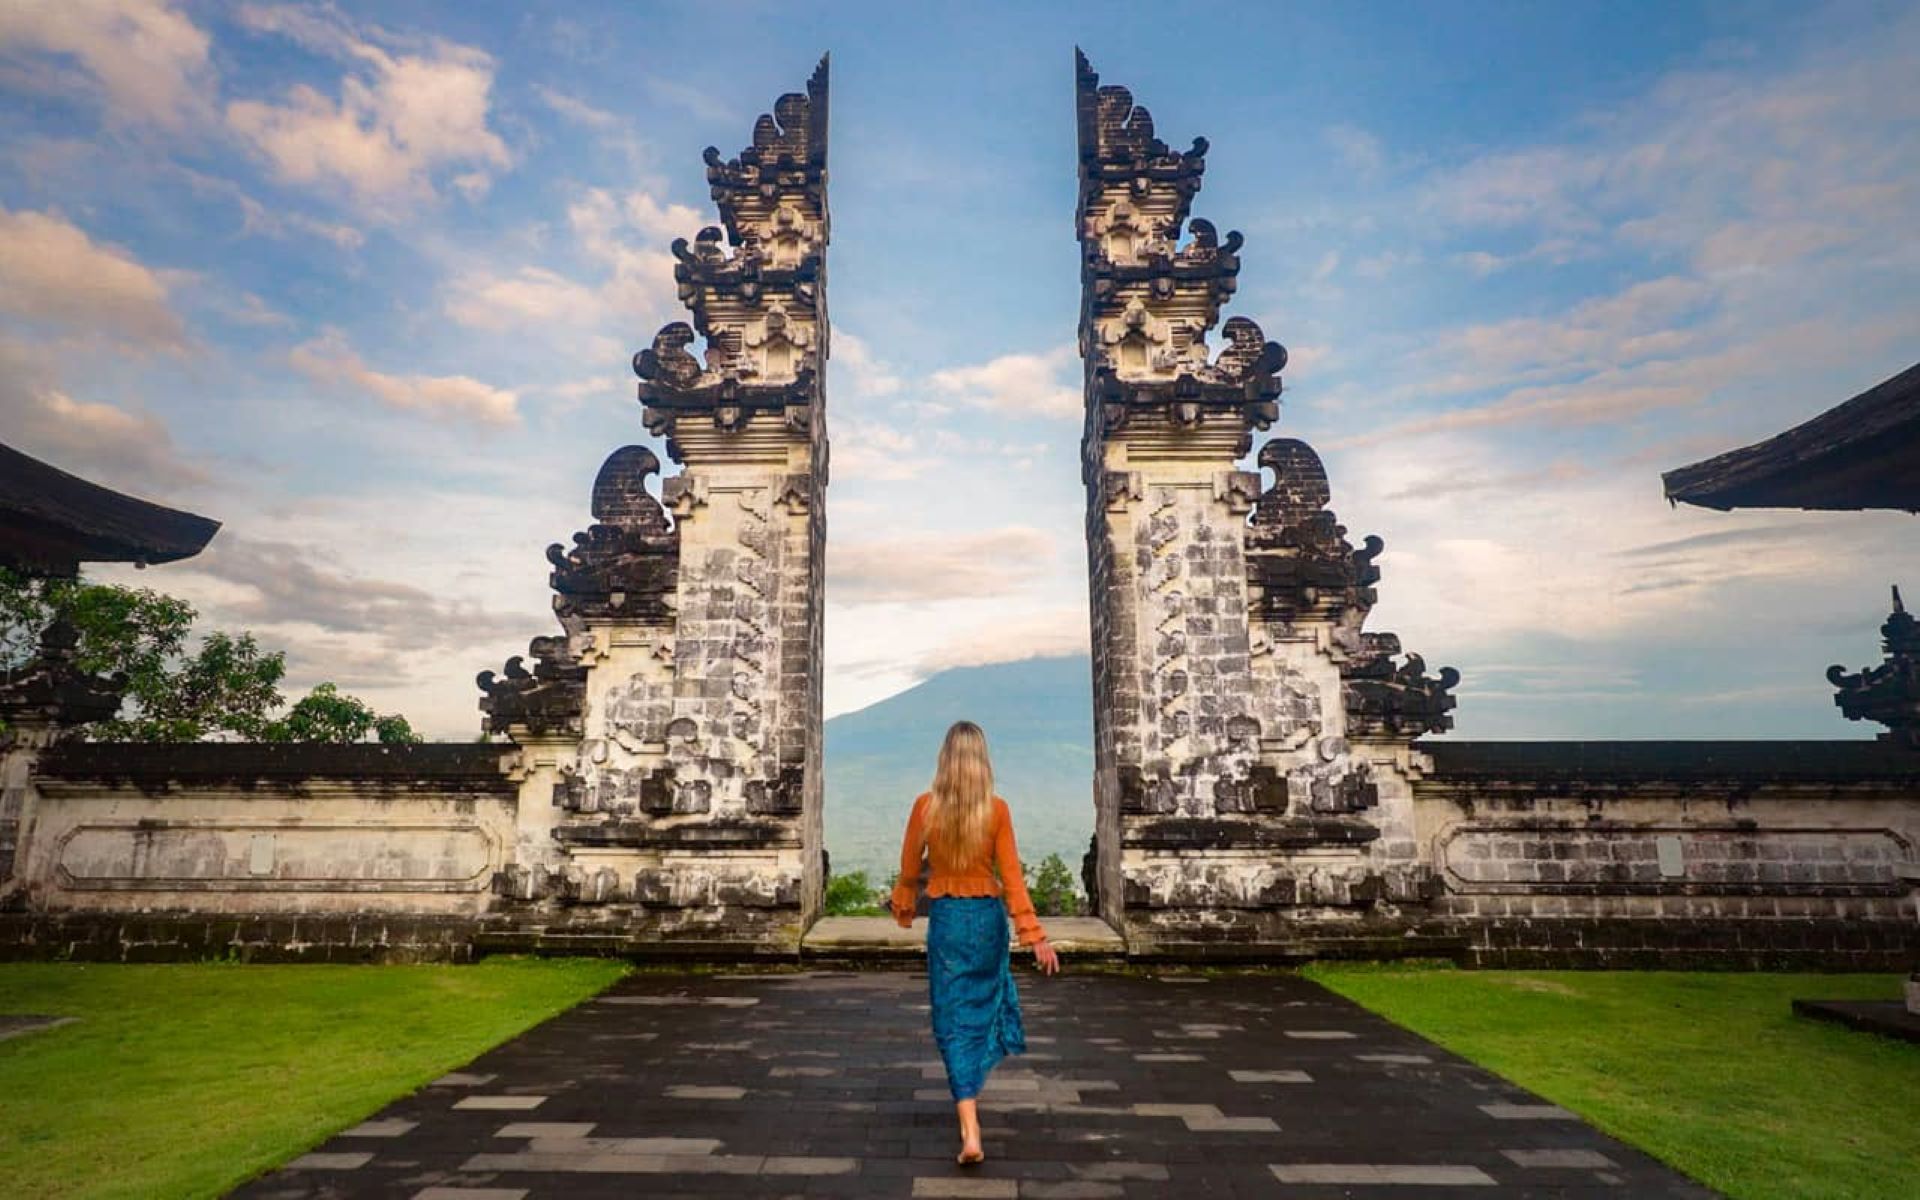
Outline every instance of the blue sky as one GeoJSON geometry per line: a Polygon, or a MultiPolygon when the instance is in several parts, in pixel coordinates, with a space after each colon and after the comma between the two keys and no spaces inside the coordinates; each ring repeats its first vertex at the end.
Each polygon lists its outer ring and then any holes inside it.
{"type": "Polygon", "coordinates": [[[1920,358],[1920,88],[1920,9],[1912,5],[1271,5],[1241,11],[1171,5],[571,5],[538,13],[467,4],[310,5],[104,0],[0,9],[0,426],[7,441],[69,469],[224,520],[203,558],[137,576],[288,649],[296,685],[330,678],[446,738],[477,731],[472,677],[551,628],[542,550],[583,525],[592,472],[617,445],[644,439],[627,358],[676,318],[667,244],[711,221],[699,151],[737,152],[758,113],[833,52],[829,710],[859,707],[946,666],[1084,649],[1071,47],[1153,109],[1162,137],[1213,143],[1197,214],[1248,235],[1236,306],[1293,351],[1279,433],[1308,438],[1326,455],[1341,519],[1388,542],[1374,627],[1461,671],[1461,736],[1866,736],[1833,710],[1823,668],[1874,662],[1888,583],[1920,579],[1909,518],[1895,514],[1709,513],[1665,505],[1658,472],[1793,425],[1920,358]]]}

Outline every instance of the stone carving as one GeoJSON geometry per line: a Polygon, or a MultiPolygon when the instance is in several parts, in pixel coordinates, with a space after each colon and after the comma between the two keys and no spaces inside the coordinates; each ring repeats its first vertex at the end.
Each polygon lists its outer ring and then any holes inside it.
{"type": "Polygon", "coordinates": [[[1885,658],[1883,664],[1850,674],[1840,664],[1829,667],[1826,677],[1837,690],[1834,701],[1848,720],[1871,720],[1888,726],[1878,740],[1910,748],[1920,748],[1920,623],[1906,610],[1897,586],[1892,589],[1892,612],[1881,628],[1885,658]]]}
{"type": "Polygon", "coordinates": [[[573,661],[567,651],[567,639],[561,635],[532,638],[528,648],[535,661],[533,670],[526,669],[522,655],[508,658],[501,678],[490,670],[481,672],[475,681],[482,692],[483,729],[488,733],[543,736],[580,734],[588,669],[573,661]]]}
{"type": "Polygon", "coordinates": [[[9,727],[67,731],[86,723],[110,719],[117,712],[128,681],[124,672],[101,678],[82,671],[76,662],[80,633],[70,621],[57,617],[41,631],[38,655],[18,669],[0,673],[0,715],[9,727]]]}
{"type": "Polygon", "coordinates": [[[569,550],[556,543],[547,549],[556,614],[571,628],[582,628],[590,620],[627,616],[664,617],[677,575],[677,540],[660,503],[647,489],[645,480],[660,470],[658,458],[647,447],[635,445],[617,450],[604,462],[593,487],[592,508],[596,523],[573,537],[574,544],[569,550]]]}
{"type": "Polygon", "coordinates": [[[824,277],[826,243],[827,70],[824,58],[805,92],[785,95],[755,127],[752,144],[730,161],[710,146],[705,153],[708,178],[723,224],[702,229],[691,246],[682,238],[672,245],[679,296],[692,313],[693,322],[670,322],[634,360],[649,431],[665,439],[675,461],[685,462],[683,424],[690,416],[706,417],[719,432],[740,432],[759,414],[776,414],[803,435],[819,395],[818,376],[825,357],[824,277]],[[690,351],[697,338],[706,341],[701,357],[690,351]]]}
{"type": "Polygon", "coordinates": [[[1331,494],[1322,461],[1306,442],[1290,438],[1274,438],[1261,446],[1258,465],[1274,472],[1273,482],[1260,496],[1254,508],[1247,535],[1250,581],[1258,588],[1260,614],[1271,622],[1284,623],[1313,613],[1333,617],[1357,608],[1363,614],[1377,599],[1373,587],[1381,575],[1373,560],[1385,549],[1381,538],[1369,535],[1359,551],[1347,540],[1345,530],[1329,507],[1331,494]]]}
{"type": "Polygon", "coordinates": [[[1397,639],[1360,632],[1375,595],[1380,538],[1355,547],[1333,513],[1324,465],[1304,441],[1271,439],[1257,461],[1273,483],[1234,464],[1277,418],[1287,352],[1244,315],[1225,319],[1216,349],[1207,342],[1236,286],[1243,238],[1189,214],[1205,168],[1206,140],[1175,152],[1156,136],[1152,119],[1124,88],[1102,86],[1084,56],[1076,56],[1080,163],[1078,229],[1082,250],[1081,341],[1088,410],[1083,438],[1093,616],[1097,820],[1093,872],[1104,910],[1139,947],[1197,941],[1285,941],[1317,919],[1351,920],[1332,911],[1424,903],[1432,878],[1414,859],[1410,781],[1420,768],[1412,737],[1447,727],[1456,672],[1429,678],[1416,655],[1396,665],[1397,639]]]}
{"type": "Polygon", "coordinates": [[[1459,681],[1459,671],[1445,666],[1436,677],[1427,675],[1422,657],[1411,653],[1397,666],[1392,659],[1401,652],[1399,637],[1390,633],[1364,633],[1360,651],[1343,664],[1344,693],[1349,733],[1394,738],[1414,738],[1423,734],[1444,732],[1453,725],[1448,713],[1457,703],[1450,691],[1459,681]]]}
{"type": "Polygon", "coordinates": [[[521,741],[522,831],[519,860],[501,873],[500,894],[531,908],[526,919],[624,927],[627,935],[785,945],[820,903],[820,664],[827,437],[824,423],[827,75],[824,59],[803,92],[783,96],[755,126],[751,144],[732,160],[709,147],[704,158],[720,221],[672,244],[679,295],[691,319],[667,323],[633,359],[644,424],[684,470],[662,482],[657,501],[646,486],[661,464],[646,446],[626,446],[607,459],[594,486],[594,525],[549,551],[556,610],[568,637],[535,640],[535,670],[510,661],[504,680],[481,676],[489,727],[521,741]]]}

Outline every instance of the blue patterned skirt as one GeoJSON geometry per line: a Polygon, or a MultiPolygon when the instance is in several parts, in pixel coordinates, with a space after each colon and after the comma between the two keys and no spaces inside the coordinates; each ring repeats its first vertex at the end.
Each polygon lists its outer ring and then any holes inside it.
{"type": "Polygon", "coordinates": [[[990,897],[938,897],[931,900],[927,948],[932,1029],[948,1075],[950,1091],[956,1101],[977,1097],[991,1068],[1005,1055],[1023,1053],[1026,1049],[1020,1005],[1010,963],[1008,922],[1002,898],[990,897]]]}

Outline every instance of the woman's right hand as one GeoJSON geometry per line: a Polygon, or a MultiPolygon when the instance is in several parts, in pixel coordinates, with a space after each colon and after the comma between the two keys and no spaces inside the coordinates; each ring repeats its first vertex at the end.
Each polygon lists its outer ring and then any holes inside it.
{"type": "Polygon", "coordinates": [[[1037,967],[1045,974],[1051,975],[1058,972],[1060,965],[1058,953],[1047,940],[1043,939],[1032,945],[1037,967]]]}

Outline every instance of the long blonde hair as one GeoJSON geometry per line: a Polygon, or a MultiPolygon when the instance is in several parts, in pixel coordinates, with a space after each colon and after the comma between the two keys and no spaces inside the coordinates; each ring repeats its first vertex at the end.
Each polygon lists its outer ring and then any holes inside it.
{"type": "Polygon", "coordinates": [[[958,721],[950,727],[940,749],[927,812],[927,840],[929,856],[936,871],[970,869],[987,856],[992,824],[993,773],[983,730],[971,721],[958,721]]]}

